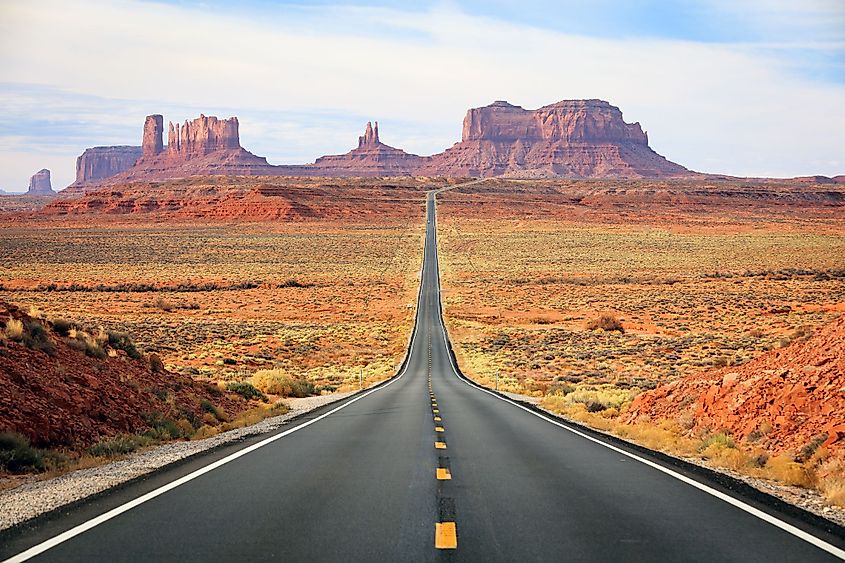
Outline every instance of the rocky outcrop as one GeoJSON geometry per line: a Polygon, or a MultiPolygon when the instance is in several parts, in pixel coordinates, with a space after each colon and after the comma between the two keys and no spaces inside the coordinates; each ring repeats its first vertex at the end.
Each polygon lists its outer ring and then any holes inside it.
{"type": "Polygon", "coordinates": [[[81,340],[58,332],[50,321],[31,318],[16,306],[0,301],[0,324],[5,325],[11,318],[22,323],[24,336],[20,341],[5,339],[0,356],[0,432],[16,432],[24,435],[37,447],[83,449],[100,440],[120,434],[145,432],[152,424],[145,414],[157,412],[164,418],[178,420],[185,417],[198,420],[202,418],[204,401],[211,402],[233,414],[248,408],[248,404],[237,396],[212,393],[208,386],[187,376],[160,369],[152,369],[149,361],[133,352],[131,357],[125,349],[108,348],[107,340],[101,344],[103,358],[92,357],[80,350],[81,340]]]}
{"type": "Polygon", "coordinates": [[[626,124],[619,109],[602,100],[565,100],[534,110],[527,110],[504,101],[498,101],[486,107],[470,109],[465,117],[461,142],[442,153],[433,156],[416,174],[455,176],[492,176],[503,175],[591,177],[666,177],[692,175],[688,169],[667,160],[649,148],[647,135],[638,123],[626,124]]]}
{"type": "Polygon", "coordinates": [[[142,153],[144,157],[153,157],[161,153],[163,149],[163,116],[157,114],[147,116],[144,125],[142,143],[142,153]]]}
{"type": "Polygon", "coordinates": [[[331,155],[318,158],[313,165],[308,166],[307,174],[325,176],[400,176],[413,175],[416,169],[425,164],[426,159],[382,143],[379,138],[378,122],[373,126],[372,122],[368,122],[363,136],[359,136],[358,147],[342,155],[331,155]]]}
{"type": "Polygon", "coordinates": [[[690,434],[707,429],[729,431],[737,441],[752,442],[776,453],[789,452],[795,454],[815,439],[820,439],[827,449],[845,449],[845,315],[827,325],[807,341],[794,343],[786,348],[771,351],[744,365],[683,378],[639,395],[629,409],[630,420],[655,420],[688,417],[693,421],[690,434]]]}
{"type": "Polygon", "coordinates": [[[112,177],[101,184],[112,184],[126,182],[160,180],[192,176],[214,175],[299,175],[307,173],[299,167],[271,166],[264,157],[259,157],[243,149],[239,142],[239,126],[237,117],[222,119],[201,114],[199,118],[179,124],[168,123],[168,144],[163,146],[163,118],[159,114],[146,117],[143,136],[142,155],[133,166],[112,177]]]}
{"type": "Polygon", "coordinates": [[[212,116],[208,117],[202,114],[198,118],[191,121],[186,121],[181,125],[170,122],[168,128],[168,139],[167,154],[171,159],[184,160],[205,156],[217,151],[240,149],[239,136],[239,126],[237,116],[222,120],[212,116]]]}
{"type": "Polygon", "coordinates": [[[76,160],[76,182],[71,186],[81,186],[109,178],[126,170],[133,166],[142,155],[142,147],[136,146],[100,146],[86,149],[76,160]]]}
{"type": "Polygon", "coordinates": [[[50,175],[50,171],[47,169],[42,169],[34,174],[30,179],[28,188],[27,195],[55,195],[55,193],[52,189],[50,175]]]}

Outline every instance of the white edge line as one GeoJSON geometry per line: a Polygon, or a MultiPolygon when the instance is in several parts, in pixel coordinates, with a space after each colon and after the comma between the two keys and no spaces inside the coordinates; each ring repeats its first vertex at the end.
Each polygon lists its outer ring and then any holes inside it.
{"type": "Polygon", "coordinates": [[[242,449],[171,482],[91,519],[5,560],[1,563],[17,563],[26,561],[140,505],[243,456],[284,437],[309,426],[376,392],[386,388],[403,377],[407,371],[410,354],[417,336],[418,320],[423,277],[425,269],[425,255],[428,242],[426,237],[423,255],[423,265],[420,271],[420,282],[417,299],[414,327],[402,368],[396,376],[385,383],[374,388],[311,420],[242,449]]]}
{"type": "MultiPolygon", "coordinates": [[[[651,467],[717,498],[801,539],[814,546],[840,559],[845,561],[845,551],[817,537],[748,504],[742,501],[657,463],[644,458],[589,435],[558,421],[543,415],[516,402],[491,391],[461,375],[449,351],[447,332],[442,314],[442,304],[440,300],[440,288],[438,275],[437,295],[441,313],[441,328],[448,358],[456,377],[468,385],[525,411],[543,420],[584,438],[651,467]]],[[[435,246],[436,253],[439,263],[439,254],[435,246]]]]}

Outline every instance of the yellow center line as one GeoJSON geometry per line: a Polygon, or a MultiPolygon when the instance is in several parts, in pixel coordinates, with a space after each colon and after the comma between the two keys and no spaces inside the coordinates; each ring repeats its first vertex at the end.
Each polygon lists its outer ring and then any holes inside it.
{"type": "Polygon", "coordinates": [[[447,449],[446,443],[441,441],[437,441],[436,443],[435,441],[435,448],[438,449],[447,449]]]}
{"type": "Polygon", "coordinates": [[[436,476],[437,480],[451,480],[452,478],[451,474],[449,469],[445,468],[436,468],[436,476]]]}
{"type": "Polygon", "coordinates": [[[434,419],[435,422],[440,422],[442,420],[441,417],[437,416],[435,416],[434,419]]]}
{"type": "Polygon", "coordinates": [[[457,549],[457,543],[456,522],[442,522],[440,523],[436,523],[435,536],[435,549],[457,549]]]}
{"type": "Polygon", "coordinates": [[[439,410],[437,409],[433,409],[433,411],[432,412],[436,414],[440,413],[439,412],[439,410]]]}
{"type": "Polygon", "coordinates": [[[445,432],[445,428],[444,428],[441,426],[436,426],[435,429],[436,432],[445,432]]]}

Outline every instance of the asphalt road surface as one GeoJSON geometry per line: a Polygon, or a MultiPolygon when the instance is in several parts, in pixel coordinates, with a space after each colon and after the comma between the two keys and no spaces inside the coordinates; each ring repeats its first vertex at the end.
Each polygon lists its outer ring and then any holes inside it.
{"type": "Polygon", "coordinates": [[[277,433],[214,452],[45,519],[24,530],[0,536],[0,559],[60,561],[485,561],[676,561],[799,562],[832,561],[843,558],[843,538],[766,507],[756,499],[737,497],[696,474],[669,468],[650,456],[605,443],[474,386],[457,375],[449,354],[441,320],[433,196],[429,196],[426,246],[415,331],[405,368],[387,384],[316,412],[277,433]]]}

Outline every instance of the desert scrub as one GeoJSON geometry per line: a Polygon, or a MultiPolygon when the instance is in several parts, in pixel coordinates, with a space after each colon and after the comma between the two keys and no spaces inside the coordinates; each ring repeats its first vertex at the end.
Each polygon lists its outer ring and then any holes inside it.
{"type": "Polygon", "coordinates": [[[4,333],[7,338],[14,341],[21,341],[23,337],[24,331],[23,322],[17,319],[10,318],[6,321],[4,333]]]}
{"type": "Polygon", "coordinates": [[[242,381],[240,382],[231,382],[226,385],[226,389],[239,395],[248,400],[251,399],[257,399],[263,402],[268,402],[267,396],[260,390],[250,382],[242,381]]]}
{"type": "Polygon", "coordinates": [[[598,318],[590,321],[587,326],[588,330],[596,330],[600,329],[606,332],[614,332],[624,333],[624,329],[621,322],[614,316],[610,315],[603,315],[598,318]]]}
{"type": "Polygon", "coordinates": [[[92,456],[112,458],[129,454],[141,448],[152,444],[152,439],[147,436],[126,434],[103,440],[90,447],[88,451],[92,456]]]}
{"type": "Polygon", "coordinates": [[[12,432],[4,432],[0,434],[0,470],[7,471],[11,473],[39,472],[44,471],[47,467],[44,457],[44,452],[31,446],[29,440],[24,436],[20,434],[12,432]]]}
{"type": "Polygon", "coordinates": [[[128,334],[120,332],[107,331],[108,344],[111,348],[125,351],[128,356],[134,360],[138,360],[142,358],[134,343],[128,334]]]}
{"type": "Polygon", "coordinates": [[[271,370],[259,370],[252,376],[251,381],[258,389],[267,394],[278,395],[284,397],[306,397],[312,395],[317,394],[314,384],[302,378],[296,378],[281,369],[273,369],[271,370]]]}
{"type": "Polygon", "coordinates": [[[564,396],[565,403],[574,404],[581,404],[589,412],[600,412],[610,409],[621,410],[623,406],[631,402],[636,395],[638,391],[627,389],[617,389],[609,386],[600,388],[582,387],[577,388],[564,396]]]}
{"type": "Polygon", "coordinates": [[[55,347],[51,340],[46,328],[42,325],[40,321],[34,320],[30,320],[23,324],[25,328],[22,341],[25,345],[31,349],[41,351],[52,356],[55,352],[55,347]]]}

